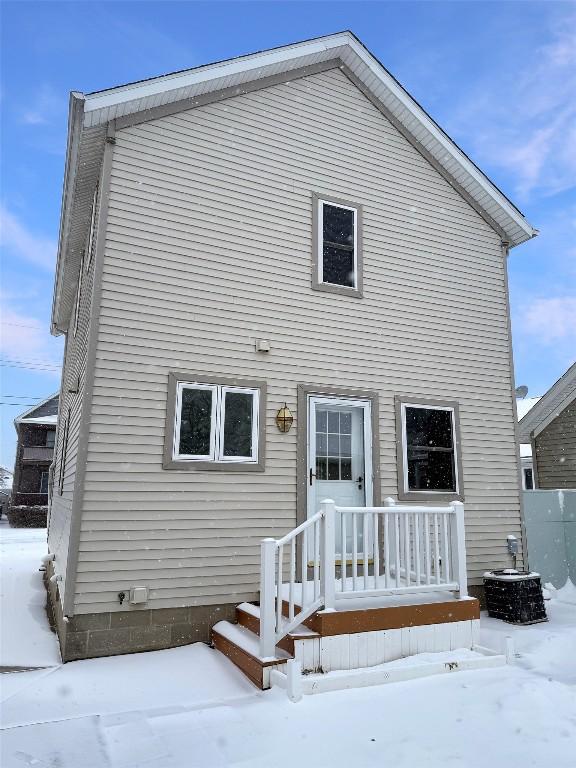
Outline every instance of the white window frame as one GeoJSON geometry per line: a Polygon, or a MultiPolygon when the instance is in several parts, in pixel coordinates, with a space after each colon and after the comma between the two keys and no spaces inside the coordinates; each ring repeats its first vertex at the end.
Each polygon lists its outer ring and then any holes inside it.
{"type": "Polygon", "coordinates": [[[403,493],[408,494],[437,495],[441,496],[449,494],[460,495],[460,489],[459,464],[455,410],[452,406],[430,405],[419,403],[406,402],[402,401],[401,406],[402,446],[403,476],[404,480],[403,493]],[[452,447],[455,485],[455,490],[447,489],[434,490],[430,489],[417,489],[409,487],[408,461],[407,454],[408,445],[407,441],[406,418],[406,408],[416,408],[424,410],[435,410],[448,411],[451,415],[452,437],[453,446],[452,447]]]}
{"type": "Polygon", "coordinates": [[[176,405],[172,457],[173,461],[184,462],[209,462],[221,464],[257,464],[259,460],[259,428],[260,390],[256,388],[240,387],[193,382],[179,381],[176,388],[176,405]],[[201,455],[183,454],[179,453],[182,395],[185,389],[211,390],[213,394],[212,399],[210,441],[210,450],[208,454],[201,455]],[[224,456],[224,433],[226,398],[228,393],[239,393],[252,395],[252,456],[224,456]]]}
{"type": "Polygon", "coordinates": [[[355,207],[333,202],[328,199],[319,198],[317,209],[317,229],[318,241],[317,245],[318,259],[318,273],[317,278],[319,284],[352,290],[358,290],[359,281],[358,270],[358,209],[355,207]],[[354,263],[354,282],[352,286],[344,286],[337,283],[332,283],[325,280],[323,275],[324,251],[323,218],[324,205],[351,211],[354,213],[354,249],[353,253],[354,263]]]}

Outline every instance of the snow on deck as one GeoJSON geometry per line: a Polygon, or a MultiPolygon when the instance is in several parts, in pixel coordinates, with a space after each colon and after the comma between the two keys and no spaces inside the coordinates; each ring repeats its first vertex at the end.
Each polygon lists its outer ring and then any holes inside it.
{"type": "MultiPolygon", "coordinates": [[[[498,648],[506,635],[513,636],[519,655],[514,666],[435,677],[383,686],[321,694],[292,705],[280,688],[260,693],[227,658],[202,643],[170,650],[74,662],[42,671],[6,674],[0,678],[2,702],[2,768],[44,767],[81,768],[288,768],[309,763],[313,753],[315,768],[336,768],[347,766],[411,768],[509,768],[516,765],[557,768],[573,768],[576,735],[576,609],[567,591],[547,604],[550,622],[520,628],[482,617],[482,643],[498,648]]],[[[43,545],[25,532],[0,529],[10,560],[17,561],[22,583],[18,599],[25,605],[37,598],[38,554],[43,545]]],[[[18,628],[15,635],[31,653],[43,647],[48,626],[39,621],[25,625],[35,638],[25,638],[18,628]]],[[[2,604],[2,616],[10,615],[2,604]]]]}

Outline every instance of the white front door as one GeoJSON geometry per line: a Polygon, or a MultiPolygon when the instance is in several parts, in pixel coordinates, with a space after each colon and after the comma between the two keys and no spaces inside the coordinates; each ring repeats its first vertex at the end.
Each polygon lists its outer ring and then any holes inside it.
{"type": "Polygon", "coordinates": [[[371,404],[369,400],[314,396],[309,396],[308,485],[308,517],[318,512],[321,500],[332,498],[338,506],[371,506],[373,502],[371,404]]]}

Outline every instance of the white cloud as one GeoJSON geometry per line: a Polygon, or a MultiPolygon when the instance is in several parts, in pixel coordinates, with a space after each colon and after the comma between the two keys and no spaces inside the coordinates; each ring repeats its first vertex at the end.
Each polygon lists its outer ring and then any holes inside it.
{"type": "Polygon", "coordinates": [[[454,121],[459,135],[471,139],[482,163],[497,166],[512,173],[515,178],[516,194],[525,201],[534,193],[550,195],[572,188],[576,183],[576,58],[576,13],[571,12],[555,19],[547,32],[550,42],[527,54],[524,68],[495,73],[491,71],[476,82],[460,105],[454,121]]]}
{"type": "Polygon", "coordinates": [[[20,115],[20,121],[27,125],[46,125],[51,123],[60,118],[65,107],[65,101],[62,95],[56,93],[52,87],[45,84],[31,101],[30,105],[20,115]]]}
{"type": "Polygon", "coordinates": [[[537,298],[531,305],[525,308],[522,319],[525,331],[541,343],[548,344],[573,340],[575,351],[576,349],[576,297],[537,298]]]}
{"type": "Polygon", "coordinates": [[[55,264],[56,242],[50,238],[36,235],[29,231],[16,216],[7,210],[4,206],[0,204],[0,245],[10,251],[19,258],[37,265],[45,269],[52,270],[55,264]]]}

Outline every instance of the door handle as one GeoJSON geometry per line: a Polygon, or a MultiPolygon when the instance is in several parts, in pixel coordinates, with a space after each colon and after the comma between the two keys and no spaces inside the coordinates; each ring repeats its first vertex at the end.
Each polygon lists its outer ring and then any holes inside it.
{"type": "Polygon", "coordinates": [[[313,483],[313,477],[314,479],[316,477],[316,473],[314,473],[312,468],[310,468],[309,473],[309,483],[311,487],[313,483]]]}
{"type": "Polygon", "coordinates": [[[363,477],[361,476],[359,476],[356,482],[358,483],[358,489],[361,490],[362,490],[363,486],[363,477]]]}

